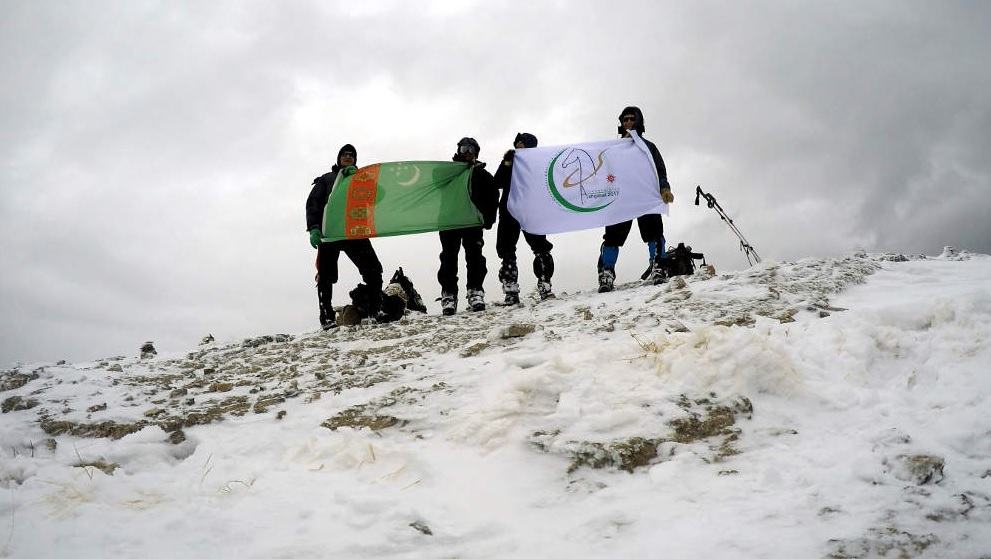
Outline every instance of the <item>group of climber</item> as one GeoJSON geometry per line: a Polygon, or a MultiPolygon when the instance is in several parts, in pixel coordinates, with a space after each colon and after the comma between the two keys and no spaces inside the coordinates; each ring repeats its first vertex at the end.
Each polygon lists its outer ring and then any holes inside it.
{"type": "MultiPolygon", "coordinates": [[[[492,229],[498,215],[496,251],[501,263],[498,275],[504,296],[503,305],[518,305],[520,293],[516,250],[521,232],[534,255],[533,266],[539,299],[553,298],[552,279],[554,272],[553,245],[545,236],[522,231],[520,224],[507,209],[515,150],[538,147],[538,139],[533,134],[524,132],[517,135],[493,176],[478,159],[481,148],[475,139],[466,137],[459,140],[453,160],[471,165],[471,200],[482,215],[483,225],[440,231],[440,265],[437,276],[441,289],[441,309],[444,316],[457,313],[459,285],[457,273],[460,249],[464,246],[466,270],[466,301],[470,311],[483,311],[486,307],[483,286],[487,271],[483,250],[485,229],[492,229]]],[[[342,251],[355,264],[366,287],[362,294],[364,316],[386,321],[389,314],[382,308],[383,268],[368,238],[323,242],[321,229],[324,209],[338,173],[353,174],[357,164],[357,151],[353,145],[347,143],[339,150],[336,162],[328,173],[316,178],[306,202],[306,222],[311,244],[317,251],[317,285],[321,325],[325,330],[337,327],[338,321],[332,302],[333,288],[338,279],[338,260],[342,251]]],[[[619,252],[632,228],[632,220],[605,226],[598,262],[599,292],[613,291],[616,276],[615,268],[619,252]]],[[[662,283],[666,278],[663,220],[661,214],[646,214],[636,218],[641,238],[647,245],[650,257],[650,266],[644,276],[650,283],[662,283]]],[[[642,136],[645,130],[643,115],[638,107],[628,106],[620,113],[617,134],[628,138],[632,129],[642,136]]],[[[653,159],[662,201],[669,205],[673,199],[663,159],[654,143],[644,139],[653,159]]]]}

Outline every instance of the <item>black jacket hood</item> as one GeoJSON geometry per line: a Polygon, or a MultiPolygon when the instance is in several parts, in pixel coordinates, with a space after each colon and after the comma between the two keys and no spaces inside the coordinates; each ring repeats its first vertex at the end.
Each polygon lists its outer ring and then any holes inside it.
{"type": "Polygon", "coordinates": [[[518,133],[514,141],[514,147],[517,142],[522,142],[525,148],[533,148],[537,147],[538,143],[538,139],[533,134],[525,132],[521,132],[523,133],[518,133]]]}
{"type": "MultiPolygon", "coordinates": [[[[621,119],[625,115],[631,114],[637,117],[634,128],[641,136],[644,134],[645,130],[643,114],[639,107],[633,106],[627,106],[620,113],[617,118],[621,119]]],[[[626,131],[621,122],[618,126],[618,133],[621,137],[626,131]]]]}
{"type": "Polygon", "coordinates": [[[344,152],[349,151],[355,154],[355,165],[357,165],[357,153],[356,148],[350,144],[346,144],[341,147],[338,153],[337,158],[335,163],[332,167],[332,171],[337,171],[343,167],[340,162],[341,156],[344,152]]]}

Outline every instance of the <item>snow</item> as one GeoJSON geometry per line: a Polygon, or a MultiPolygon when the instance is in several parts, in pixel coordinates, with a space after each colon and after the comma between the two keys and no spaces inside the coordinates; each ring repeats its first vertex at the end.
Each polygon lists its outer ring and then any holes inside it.
{"type": "Polygon", "coordinates": [[[991,418],[986,403],[991,395],[991,256],[948,250],[936,257],[860,253],[844,258],[769,262],[730,275],[679,277],[660,287],[627,282],[611,293],[560,293],[558,299],[447,317],[413,314],[399,323],[210,343],[188,351],[149,359],[118,357],[83,364],[18,363],[0,376],[0,487],[0,556],[17,558],[176,557],[299,558],[353,557],[440,558],[602,558],[991,557],[991,418]]]}

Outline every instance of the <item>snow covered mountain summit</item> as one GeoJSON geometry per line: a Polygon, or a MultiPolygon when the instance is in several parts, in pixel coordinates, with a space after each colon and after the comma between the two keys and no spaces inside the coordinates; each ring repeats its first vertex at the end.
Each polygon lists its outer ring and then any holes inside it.
{"type": "Polygon", "coordinates": [[[991,394],[991,257],[948,249],[935,258],[860,253],[846,258],[769,262],[731,275],[679,277],[662,286],[621,285],[616,292],[562,294],[555,300],[452,316],[414,315],[396,323],[207,344],[187,353],[141,358],[116,357],[85,364],[28,364],[0,372],[0,480],[10,496],[0,502],[0,525],[7,528],[0,555],[10,557],[279,557],[991,557],[991,421],[986,402],[991,394]]]}

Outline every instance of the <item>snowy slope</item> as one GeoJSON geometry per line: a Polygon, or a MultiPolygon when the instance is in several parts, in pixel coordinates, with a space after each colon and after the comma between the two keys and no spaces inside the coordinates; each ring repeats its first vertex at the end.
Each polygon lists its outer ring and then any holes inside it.
{"type": "Polygon", "coordinates": [[[732,275],[681,277],[659,287],[629,283],[612,293],[560,294],[557,300],[445,317],[421,314],[396,323],[204,345],[185,353],[146,359],[119,357],[83,364],[30,363],[5,370],[0,379],[0,481],[8,494],[0,500],[0,557],[272,557],[535,558],[677,557],[681,558],[932,557],[991,558],[991,376],[991,257],[947,250],[937,257],[867,254],[784,263],[768,262],[732,275]]]}

